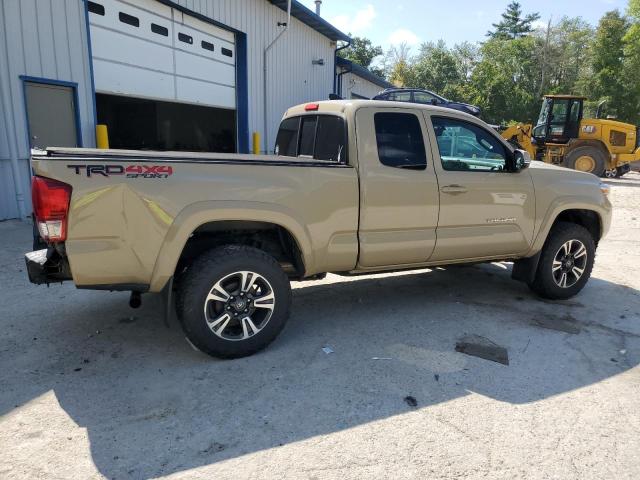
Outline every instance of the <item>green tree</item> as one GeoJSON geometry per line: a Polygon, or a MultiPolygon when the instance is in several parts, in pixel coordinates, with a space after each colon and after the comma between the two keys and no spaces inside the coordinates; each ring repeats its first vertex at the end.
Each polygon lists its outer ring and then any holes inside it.
{"type": "Polygon", "coordinates": [[[397,46],[391,46],[383,59],[383,66],[386,78],[390,82],[399,87],[414,87],[418,86],[415,77],[414,61],[410,54],[410,48],[405,42],[397,46]]]}
{"type": "Polygon", "coordinates": [[[593,101],[607,100],[607,113],[615,115],[621,119],[635,115],[631,112],[624,81],[623,69],[625,62],[625,44],[624,39],[629,29],[629,22],[619,11],[615,10],[606,13],[600,20],[591,48],[591,64],[593,71],[593,76],[587,84],[590,91],[589,97],[593,101]]]}
{"type": "Polygon", "coordinates": [[[498,23],[491,25],[496,29],[493,31],[489,31],[486,36],[496,39],[508,40],[520,38],[529,34],[534,31],[533,23],[541,18],[539,13],[533,13],[523,16],[522,8],[519,2],[512,1],[507,7],[505,12],[502,15],[502,20],[498,23]]]}
{"type": "Polygon", "coordinates": [[[338,55],[362,66],[366,68],[370,68],[374,60],[383,54],[383,50],[381,46],[374,46],[368,38],[354,36],[356,37],[352,37],[351,45],[347,48],[339,51],[338,55]]]}
{"type": "Polygon", "coordinates": [[[422,44],[418,55],[413,66],[414,72],[414,79],[417,85],[445,96],[449,94],[452,87],[461,83],[462,79],[459,64],[454,53],[449,49],[442,39],[436,43],[431,42],[422,44]]]}
{"type": "MultiPolygon", "coordinates": [[[[594,28],[580,17],[571,18],[563,17],[557,24],[550,27],[548,41],[545,45],[547,52],[543,52],[543,62],[541,66],[544,73],[544,80],[539,91],[541,93],[573,94],[586,93],[581,86],[590,75],[591,42],[594,36],[594,28]]],[[[542,32],[546,41],[546,32],[542,32]]]]}
{"type": "Polygon", "coordinates": [[[629,16],[631,24],[623,39],[624,43],[624,57],[622,79],[628,101],[627,116],[623,120],[640,125],[640,80],[639,76],[640,68],[640,0],[630,0],[627,12],[629,16]]]}
{"type": "Polygon", "coordinates": [[[481,49],[482,60],[478,63],[473,72],[469,88],[470,96],[468,100],[480,106],[483,110],[483,118],[491,123],[507,123],[512,120],[521,121],[531,121],[540,108],[540,100],[537,94],[540,78],[540,66],[537,56],[541,46],[540,40],[532,36],[510,40],[493,39],[484,43],[481,49]]]}
{"type": "Polygon", "coordinates": [[[462,43],[455,45],[453,49],[453,53],[456,59],[460,77],[465,81],[469,80],[473,71],[479,60],[480,54],[478,46],[469,42],[462,42],[462,43]]]}

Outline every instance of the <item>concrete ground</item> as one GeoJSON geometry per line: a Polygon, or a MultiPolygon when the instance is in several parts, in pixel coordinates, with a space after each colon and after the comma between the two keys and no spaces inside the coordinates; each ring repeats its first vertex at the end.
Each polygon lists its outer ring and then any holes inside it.
{"type": "Polygon", "coordinates": [[[640,479],[640,174],[632,173],[612,183],[615,209],[612,231],[601,244],[592,280],[578,298],[563,302],[544,302],[530,293],[525,285],[510,280],[510,267],[498,264],[346,279],[332,276],[321,282],[295,285],[292,319],[271,348],[248,359],[216,361],[191,349],[176,326],[163,327],[161,299],[148,295],[140,311],[129,310],[126,294],[76,290],[72,284],[38,287],[28,284],[21,257],[30,247],[30,226],[14,222],[0,222],[0,479],[170,478],[175,479],[394,479],[415,478],[640,479]],[[509,366],[454,352],[457,340],[466,335],[480,335],[508,349],[509,366]],[[417,406],[408,405],[406,396],[414,396],[417,406]],[[574,334],[539,326],[563,327],[574,334]]]}

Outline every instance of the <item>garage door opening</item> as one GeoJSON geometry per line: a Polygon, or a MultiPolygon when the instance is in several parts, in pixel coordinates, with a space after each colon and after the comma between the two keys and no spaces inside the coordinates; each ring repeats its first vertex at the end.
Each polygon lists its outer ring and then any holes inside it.
{"type": "Polygon", "coordinates": [[[232,153],[236,152],[236,112],[233,110],[187,104],[151,100],[104,94],[96,94],[96,102],[98,123],[108,125],[110,148],[145,150],[213,152],[232,153]]]}

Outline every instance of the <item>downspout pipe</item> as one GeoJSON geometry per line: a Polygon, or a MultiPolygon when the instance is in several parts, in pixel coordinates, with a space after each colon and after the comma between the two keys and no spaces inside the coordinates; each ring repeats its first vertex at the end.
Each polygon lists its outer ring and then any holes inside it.
{"type": "Polygon", "coordinates": [[[21,220],[25,220],[27,215],[23,191],[23,186],[18,157],[18,150],[15,135],[10,132],[9,126],[13,124],[9,108],[10,103],[10,96],[7,91],[7,87],[3,88],[3,82],[0,82],[0,94],[2,97],[2,104],[8,107],[4,109],[4,120],[7,127],[6,131],[6,135],[9,151],[17,207],[19,216],[21,220]]]}
{"type": "Polygon", "coordinates": [[[351,40],[350,37],[346,44],[341,47],[336,48],[334,52],[334,75],[333,89],[333,93],[337,95],[338,94],[337,89],[337,82],[338,74],[335,73],[336,72],[336,68],[338,52],[351,46],[351,40]]]}
{"type": "MultiPolygon", "coordinates": [[[[264,50],[263,65],[263,113],[264,117],[263,121],[264,133],[264,149],[265,153],[268,153],[268,140],[269,136],[268,127],[268,102],[267,98],[268,90],[268,82],[267,78],[268,68],[268,53],[271,49],[288,30],[291,22],[291,10],[292,0],[288,0],[287,9],[287,21],[284,27],[273,40],[264,50]]],[[[279,21],[278,26],[283,26],[279,21]]]]}
{"type": "Polygon", "coordinates": [[[349,69],[344,70],[340,72],[342,73],[337,74],[338,81],[337,84],[337,89],[339,89],[339,94],[335,91],[333,92],[341,97],[342,97],[342,78],[345,74],[354,72],[353,71],[353,64],[351,61],[349,69]]]}

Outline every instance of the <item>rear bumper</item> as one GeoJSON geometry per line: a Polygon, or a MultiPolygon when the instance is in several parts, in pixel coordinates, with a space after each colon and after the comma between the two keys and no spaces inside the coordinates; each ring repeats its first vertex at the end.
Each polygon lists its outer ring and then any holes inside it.
{"type": "Polygon", "coordinates": [[[30,282],[39,285],[65,281],[72,279],[67,259],[51,246],[50,248],[35,251],[25,254],[25,259],[27,271],[30,282]]]}

